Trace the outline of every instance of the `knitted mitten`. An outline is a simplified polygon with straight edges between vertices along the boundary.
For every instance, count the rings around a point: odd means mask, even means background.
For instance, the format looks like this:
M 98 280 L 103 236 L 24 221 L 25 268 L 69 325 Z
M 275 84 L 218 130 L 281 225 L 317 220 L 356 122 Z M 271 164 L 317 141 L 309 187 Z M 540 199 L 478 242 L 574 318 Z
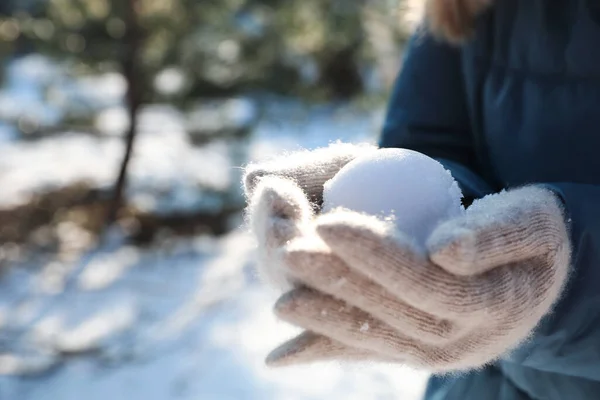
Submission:
M 333 177 L 343 167 L 358 156 L 378 149 L 374 146 L 366 144 L 358 145 L 343 143 L 335 143 L 325 147 L 310 151 L 302 150 L 279 156 L 269 161 L 248 165 L 245 171 L 243 185 L 249 205 L 246 211 L 246 219 L 258 242 L 257 252 L 259 272 L 263 279 L 282 288 L 290 288 L 290 282 L 281 269 L 281 260 L 276 252 L 281 244 L 298 235 L 312 217 L 313 212 L 318 211 L 322 201 L 324 183 Z M 270 183 L 257 189 L 260 182 L 266 179 Z M 289 223 L 291 217 L 295 222 Z

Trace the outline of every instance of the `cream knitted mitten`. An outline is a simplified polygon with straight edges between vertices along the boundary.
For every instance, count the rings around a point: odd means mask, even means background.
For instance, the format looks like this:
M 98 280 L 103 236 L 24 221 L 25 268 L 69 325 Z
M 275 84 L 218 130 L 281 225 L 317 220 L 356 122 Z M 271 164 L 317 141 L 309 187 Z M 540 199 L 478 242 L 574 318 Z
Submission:
M 247 166 L 244 176 L 243 185 L 249 205 L 246 211 L 246 219 L 258 242 L 258 249 L 257 253 L 261 277 L 270 283 L 284 289 L 290 289 L 289 275 L 287 279 L 281 267 L 282 260 L 278 256 L 279 244 L 300 235 L 300 231 L 307 228 L 305 222 L 310 221 L 314 212 L 318 211 L 322 201 L 323 185 L 348 163 L 357 157 L 376 150 L 376 147 L 368 144 L 357 145 L 345 143 L 335 143 L 312 151 L 304 150 L 280 156 L 268 161 Z M 267 176 L 269 179 L 280 178 L 261 189 L 259 196 L 255 194 L 258 183 Z M 296 222 L 290 224 L 291 215 Z

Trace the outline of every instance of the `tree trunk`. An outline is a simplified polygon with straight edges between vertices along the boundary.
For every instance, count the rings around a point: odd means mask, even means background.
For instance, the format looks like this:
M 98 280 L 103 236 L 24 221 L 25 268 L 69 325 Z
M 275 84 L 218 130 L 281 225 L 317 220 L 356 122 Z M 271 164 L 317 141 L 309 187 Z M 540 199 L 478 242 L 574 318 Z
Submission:
M 127 181 L 127 173 L 136 137 L 138 113 L 142 100 L 142 90 L 141 86 L 144 79 L 141 76 L 142 71 L 138 64 L 141 45 L 141 36 L 140 27 L 138 22 L 136 6 L 137 0 L 125 0 L 123 4 L 124 10 L 124 18 L 127 28 L 126 34 L 124 40 L 125 44 L 121 64 L 123 73 L 128 86 L 126 97 L 128 112 L 130 123 L 128 131 L 126 135 L 126 148 L 115 186 L 113 202 L 107 218 L 107 224 L 112 224 L 118 218 L 118 214 L 124 203 L 124 197 Z

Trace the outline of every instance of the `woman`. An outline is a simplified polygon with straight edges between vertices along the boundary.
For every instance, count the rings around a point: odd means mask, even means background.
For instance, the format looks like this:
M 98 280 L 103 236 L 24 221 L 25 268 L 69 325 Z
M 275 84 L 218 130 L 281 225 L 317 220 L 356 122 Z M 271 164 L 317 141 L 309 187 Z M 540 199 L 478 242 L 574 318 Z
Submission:
M 600 399 L 600 157 L 600 54 L 595 50 L 600 40 L 600 3 L 592 0 L 499 0 L 491 5 L 478 0 L 429 0 L 424 28 L 412 38 L 392 98 L 379 146 L 415 149 L 441 161 L 460 183 L 468 208 L 465 216 L 443 223 L 429 238 L 425 256 L 383 221 L 342 210 L 322 215 L 317 214 L 323 183 L 357 155 L 374 148 L 345 145 L 298 153 L 247 169 L 245 185 L 250 202 L 247 215 L 259 240 L 259 250 L 266 272 L 289 288 L 274 307 L 278 316 L 306 331 L 274 351 L 267 360 L 274 365 L 305 363 L 327 359 L 395 362 L 433 370 L 425 397 L 432 400 Z

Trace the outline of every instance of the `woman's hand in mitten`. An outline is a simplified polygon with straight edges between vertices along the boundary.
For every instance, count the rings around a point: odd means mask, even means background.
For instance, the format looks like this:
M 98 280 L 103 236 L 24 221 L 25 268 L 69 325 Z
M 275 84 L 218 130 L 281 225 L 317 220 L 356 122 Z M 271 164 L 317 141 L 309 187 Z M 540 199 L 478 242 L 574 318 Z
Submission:
M 246 213 L 247 221 L 258 241 L 258 259 L 261 275 L 277 285 L 289 289 L 288 281 L 281 274 L 281 260 L 278 256 L 278 250 L 282 244 L 298 235 L 300 228 L 309 221 L 322 202 L 324 183 L 333 177 L 343 167 L 358 156 L 366 154 L 378 148 L 369 144 L 358 145 L 342 143 L 336 143 L 311 151 L 303 150 L 280 156 L 269 161 L 250 165 L 246 168 L 244 175 L 244 190 L 250 204 Z M 262 180 L 266 182 L 259 191 L 259 184 Z
M 286 365 L 332 359 L 362 360 L 396 362 L 437 371 L 461 370 L 481 366 L 498 358 L 516 346 L 528 336 L 557 299 L 566 280 L 570 261 L 570 242 L 560 202 L 554 193 L 538 187 L 527 187 L 486 197 L 474 203 L 463 216 L 445 222 L 432 233 L 425 252 L 387 223 L 376 218 L 348 211 L 340 211 L 312 218 L 308 207 L 292 184 L 279 186 L 282 182 L 265 182 L 258 202 L 270 206 L 272 219 L 262 218 L 264 233 L 282 261 L 283 273 L 295 287 L 280 298 L 275 307 L 276 313 L 280 318 L 306 331 L 272 352 L 267 361 L 274 365 Z

